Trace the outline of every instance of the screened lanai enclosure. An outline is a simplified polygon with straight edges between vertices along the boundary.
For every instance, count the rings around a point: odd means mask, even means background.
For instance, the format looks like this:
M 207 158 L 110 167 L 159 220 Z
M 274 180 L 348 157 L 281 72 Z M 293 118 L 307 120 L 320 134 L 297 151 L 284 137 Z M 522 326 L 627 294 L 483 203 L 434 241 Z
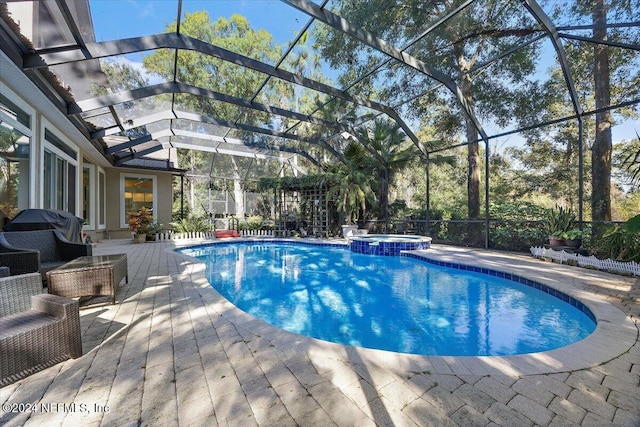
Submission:
M 4 54 L 47 95 L 112 167 L 173 172 L 174 219 L 198 216 L 213 221 L 234 216 L 239 224 L 253 222 L 256 227 L 311 228 L 312 235 L 335 236 L 347 221 L 377 231 L 431 235 L 434 240 L 481 247 L 525 249 L 546 239 L 542 226 L 546 213 L 558 205 L 570 210 L 585 239 L 640 212 L 640 195 L 638 191 L 640 72 L 640 1 L 524 0 L 354 0 L 152 1 L 53 0 L 0 2 L 0 34 Z M 2 127 L 2 173 L 17 173 L 20 164 L 18 131 Z M 2 98 L 3 114 L 16 114 L 9 99 Z

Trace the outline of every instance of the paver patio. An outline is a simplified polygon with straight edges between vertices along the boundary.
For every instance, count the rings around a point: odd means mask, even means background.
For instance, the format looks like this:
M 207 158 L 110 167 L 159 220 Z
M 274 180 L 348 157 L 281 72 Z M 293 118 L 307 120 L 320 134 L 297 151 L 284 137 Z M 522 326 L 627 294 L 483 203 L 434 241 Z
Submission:
M 559 287 L 593 307 L 601 319 L 597 332 L 583 342 L 555 351 L 533 355 L 496 358 L 423 357 L 349 347 L 311 339 L 277 329 L 238 310 L 209 286 L 204 275 L 204 265 L 172 252 L 174 242 L 134 244 L 127 240 L 106 240 L 94 246 L 94 254 L 128 253 L 129 283 L 119 288 L 116 305 L 95 305 L 81 309 L 84 355 L 40 372 L 0 390 L 0 425 L 55 426 L 187 425 L 362 426 L 636 426 L 640 425 L 640 349 L 637 323 L 640 316 L 640 279 L 538 261 L 525 255 L 435 246 L 427 252 L 432 258 L 504 268 Z

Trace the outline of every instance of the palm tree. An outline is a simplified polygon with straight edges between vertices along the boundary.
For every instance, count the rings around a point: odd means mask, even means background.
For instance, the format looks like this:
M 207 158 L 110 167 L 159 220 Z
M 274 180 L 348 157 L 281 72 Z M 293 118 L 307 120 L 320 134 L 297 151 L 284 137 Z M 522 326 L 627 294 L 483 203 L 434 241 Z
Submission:
M 330 172 L 330 180 L 331 184 L 328 193 L 328 197 L 336 201 L 336 208 L 345 214 L 347 223 L 352 223 L 354 219 L 360 215 L 364 215 L 367 209 L 367 203 L 370 205 L 375 202 L 375 195 L 371 185 L 371 170 L 369 166 L 370 163 L 366 152 L 361 145 L 354 141 L 350 141 L 344 152 L 346 163 L 339 163 L 334 166 Z
M 636 152 L 631 151 L 623 161 L 623 166 L 628 173 L 630 174 L 631 178 L 631 183 L 633 187 L 638 188 L 640 187 L 640 148 Z M 635 141 L 637 147 L 640 147 L 640 134 L 639 136 L 636 132 L 637 138 Z
M 390 184 L 395 173 L 403 169 L 409 162 L 419 155 L 417 148 L 406 136 L 397 123 L 380 120 L 376 120 L 372 129 L 362 127 L 356 130 L 356 138 L 371 155 L 369 159 L 371 169 L 378 181 L 378 188 L 377 193 L 379 204 L 380 214 L 384 217 L 386 226 L 388 228 L 389 214 L 389 203 L 388 196 Z

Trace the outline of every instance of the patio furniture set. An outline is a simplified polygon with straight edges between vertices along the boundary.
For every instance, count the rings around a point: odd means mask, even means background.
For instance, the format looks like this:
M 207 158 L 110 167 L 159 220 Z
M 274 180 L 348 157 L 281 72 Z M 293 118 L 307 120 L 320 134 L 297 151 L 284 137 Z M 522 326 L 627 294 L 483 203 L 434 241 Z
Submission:
M 70 242 L 57 230 L 34 230 L 36 231 L 0 232 L 0 388 L 34 373 L 68 359 L 83 356 L 79 316 L 79 301 L 70 298 L 96 296 L 109 296 L 111 304 L 115 304 L 115 295 L 122 278 L 128 283 L 127 254 L 92 256 L 91 245 Z
M 73 243 L 67 240 L 60 231 L 51 229 L 52 230 L 42 230 L 7 232 L 0 232 L 0 265 L 9 267 L 11 275 L 39 272 L 45 281 L 47 271 L 60 266 L 69 261 L 81 256 L 90 256 L 92 252 L 92 246 L 80 243 Z

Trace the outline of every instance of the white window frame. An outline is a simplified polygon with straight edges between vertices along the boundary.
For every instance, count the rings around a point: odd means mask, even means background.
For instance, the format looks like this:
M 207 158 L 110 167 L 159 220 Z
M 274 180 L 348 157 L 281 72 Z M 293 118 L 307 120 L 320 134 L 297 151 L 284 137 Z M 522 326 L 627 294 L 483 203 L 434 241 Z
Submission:
M 40 163 L 42 166 L 42 171 L 40 175 L 40 197 L 39 206 L 44 208 L 44 162 L 45 150 L 52 153 L 66 161 L 66 162 L 75 166 L 75 212 L 70 212 L 79 217 L 81 208 L 80 201 L 81 186 L 82 180 L 81 169 L 81 162 L 77 159 L 81 159 L 80 153 L 78 147 L 62 133 L 58 131 L 56 127 L 43 118 L 40 128 L 42 145 L 40 152 Z M 52 133 L 73 151 L 76 153 L 76 159 L 74 159 L 51 143 L 45 139 L 45 130 L 48 130 Z M 55 207 L 58 209 L 67 210 L 66 207 Z
M 101 168 L 97 166 L 96 195 L 96 200 L 97 200 L 95 213 L 96 217 L 97 228 L 100 230 L 104 230 L 107 228 L 106 223 L 106 188 L 107 184 L 106 179 L 106 175 L 105 171 Z M 104 222 L 101 223 L 100 220 L 101 213 L 103 214 Z M 100 178 L 102 175 L 102 183 L 105 188 L 101 188 L 101 183 Z
M 125 197 L 125 178 L 135 178 L 150 179 L 152 180 L 153 210 L 153 214 L 155 219 L 157 220 L 157 176 L 153 175 L 149 175 L 134 173 L 120 173 L 120 228 L 128 228 L 128 217 L 125 211 L 125 205 L 124 201 Z
M 36 161 L 37 156 L 35 134 L 34 130 L 36 121 L 36 110 L 27 103 L 4 84 L 0 80 L 0 90 L 4 96 L 14 103 L 30 116 L 30 120 L 31 128 L 26 127 L 15 119 L 0 110 L 0 117 L 24 135 L 29 138 L 29 191 L 28 204 L 30 208 L 34 208 L 38 206 L 36 197 L 37 183 L 39 180 L 34 177 L 38 177 L 36 165 Z
M 85 222 L 83 226 L 83 230 L 96 230 L 96 216 L 97 218 L 96 205 L 97 207 L 96 200 L 97 200 L 96 193 L 97 188 L 96 181 L 96 169 L 95 165 L 88 163 L 83 162 L 81 178 L 85 177 L 84 176 L 84 170 L 87 169 L 89 170 L 89 181 L 88 185 L 89 191 L 89 209 L 90 213 L 89 218 L 84 218 Z M 82 188 L 84 184 L 82 181 L 81 188 Z M 82 205 L 81 207 L 81 213 L 82 211 Z

